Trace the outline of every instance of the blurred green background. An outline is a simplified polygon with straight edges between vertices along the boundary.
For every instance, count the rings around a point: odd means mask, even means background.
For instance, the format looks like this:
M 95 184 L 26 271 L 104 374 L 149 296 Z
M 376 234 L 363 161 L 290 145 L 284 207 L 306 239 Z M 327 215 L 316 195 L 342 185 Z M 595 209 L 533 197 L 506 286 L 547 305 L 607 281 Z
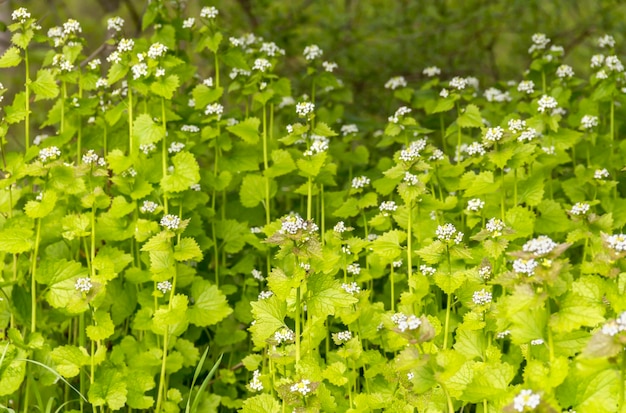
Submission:
M 324 59 L 339 63 L 338 76 L 354 94 L 355 113 L 385 115 L 387 109 L 380 96 L 384 84 L 391 76 L 402 75 L 413 85 L 419 84 L 424 67 L 435 65 L 442 69 L 442 79 L 457 75 L 478 77 L 483 90 L 499 81 L 518 80 L 530 61 L 527 51 L 532 33 L 542 32 L 552 39 L 552 43 L 565 47 L 565 63 L 572 65 L 579 77 L 587 78 L 590 58 L 597 50 L 595 40 L 606 32 L 616 37 L 618 54 L 622 48 L 626 24 L 626 2 L 619 0 L 357 0 L 251 0 L 181 1 L 165 1 L 172 10 L 181 9 L 185 17 L 197 15 L 201 6 L 214 5 L 220 10 L 220 23 L 231 36 L 250 32 L 275 42 L 287 51 L 287 56 L 300 56 L 305 45 L 315 43 L 325 50 Z M 138 35 L 147 0 L 8 0 L 0 3 L 1 21 L 9 21 L 11 10 L 24 5 L 41 18 L 41 25 L 46 29 L 72 18 L 79 20 L 88 39 L 87 54 L 98 47 L 106 36 L 106 18 L 119 15 L 126 19 L 126 36 Z M 285 75 L 295 80 L 301 73 L 300 59 L 288 59 L 282 69 Z M 0 48 L 5 49 L 9 43 L 7 32 L 0 34 Z

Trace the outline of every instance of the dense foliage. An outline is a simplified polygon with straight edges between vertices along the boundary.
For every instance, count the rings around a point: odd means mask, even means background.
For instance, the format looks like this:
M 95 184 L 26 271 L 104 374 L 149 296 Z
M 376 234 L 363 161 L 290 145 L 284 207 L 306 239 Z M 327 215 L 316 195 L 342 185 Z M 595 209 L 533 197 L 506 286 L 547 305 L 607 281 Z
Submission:
M 377 103 L 389 119 L 353 123 L 363 112 L 352 112 L 354 93 L 338 74 L 350 75 L 351 67 L 338 64 L 319 45 L 309 44 L 295 55 L 257 34 L 233 35 L 222 23 L 220 10 L 210 5 L 186 16 L 154 0 L 143 15 L 141 36 L 127 35 L 122 18 L 108 19 L 109 39 L 101 54 L 91 53 L 78 21 L 71 19 L 45 30 L 27 9 L 15 9 L 8 24 L 12 45 L 0 56 L 0 66 L 21 73 L 20 91 L 4 93 L 1 122 L 0 247 L 3 267 L 0 282 L 0 408 L 9 411 L 63 411 L 248 412 L 383 411 L 458 412 L 618 412 L 626 408 L 626 317 L 624 257 L 626 253 L 626 204 L 619 181 L 626 154 L 620 132 L 626 78 L 611 35 L 600 36 L 586 78 L 561 61 L 565 51 L 542 33 L 516 41 L 528 48 L 531 64 L 519 80 L 482 87 L 476 77 L 445 76 L 437 66 L 421 67 L 419 83 L 398 75 L 378 85 Z M 42 59 L 34 67 L 33 52 Z

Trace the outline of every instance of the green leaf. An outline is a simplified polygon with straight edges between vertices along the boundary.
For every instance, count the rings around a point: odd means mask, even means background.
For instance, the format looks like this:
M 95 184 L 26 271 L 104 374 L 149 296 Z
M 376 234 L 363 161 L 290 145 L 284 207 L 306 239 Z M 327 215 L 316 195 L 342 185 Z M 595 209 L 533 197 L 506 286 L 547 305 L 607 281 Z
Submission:
M 170 76 L 160 78 L 151 84 L 150 88 L 151 92 L 166 99 L 170 100 L 178 87 L 179 87 L 179 77 L 176 75 L 168 75 Z
M 195 239 L 191 238 L 182 238 L 179 243 L 175 246 L 174 251 L 174 258 L 178 261 L 187 261 L 192 260 L 201 261 L 203 256 L 202 252 Z
M 447 274 L 439 271 L 434 276 L 435 284 L 444 291 L 447 295 L 453 294 L 465 281 L 467 277 L 467 271 L 463 270 L 464 271 L 455 271 L 451 274 Z
M 322 122 L 318 122 L 315 127 L 312 133 L 316 135 L 322 136 L 325 137 L 330 137 L 337 136 L 337 133 L 332 130 L 327 124 Z
M 487 345 L 486 337 L 483 331 L 473 330 L 457 329 L 454 349 L 464 356 L 469 360 L 476 359 L 481 359 L 485 356 L 485 352 Z
M 470 128 L 474 127 L 479 128 L 483 126 L 482 117 L 479 108 L 475 105 L 469 104 L 458 118 L 456 123 L 462 128 Z
M 151 390 L 155 387 L 155 382 L 152 374 L 146 371 L 138 369 L 130 369 L 126 376 L 127 389 L 128 391 L 126 404 L 133 409 L 150 409 L 154 403 L 154 398 L 151 396 L 146 396 L 145 393 Z
M 155 144 L 163 139 L 165 132 L 162 125 L 155 123 L 151 116 L 148 114 L 142 114 L 137 117 L 133 123 L 133 135 L 138 139 L 139 145 Z
M 569 332 L 580 329 L 580 327 L 594 327 L 605 321 L 604 316 L 605 306 L 602 301 L 601 289 L 591 276 L 585 276 L 573 283 L 572 289 L 560 302 L 559 311 L 552 315 L 550 322 L 551 327 L 557 332 Z
M 327 156 L 327 152 L 321 152 L 306 158 L 297 160 L 297 164 L 298 168 L 301 172 L 301 176 L 308 178 L 314 178 L 319 174 L 322 167 L 323 166 Z
M 574 371 L 568 376 L 563 385 L 558 388 L 556 394 L 559 401 L 565 406 L 571 406 L 577 411 L 584 412 L 605 413 L 609 413 L 618 411 L 619 383 L 619 375 L 612 369 L 604 369 L 594 374 L 586 375 L 582 372 Z
M 309 297 L 307 300 L 309 314 L 323 318 L 330 315 L 334 315 L 337 310 L 348 307 L 357 302 L 357 298 L 346 292 L 341 286 L 341 282 L 329 274 L 318 274 L 310 275 L 307 281 L 307 285 L 309 289 Z
M 195 102 L 195 107 L 199 109 L 201 108 L 204 109 L 207 105 L 216 101 L 221 97 L 223 93 L 223 87 L 214 88 L 210 88 L 202 84 L 195 87 L 192 92 L 192 95 Z
M 22 121 L 26 118 L 27 112 L 25 107 L 26 101 L 26 97 L 25 92 L 18 92 L 14 97 L 13 101 L 11 105 L 4 108 L 6 115 L 6 123 L 11 124 L 17 123 Z
M 266 185 L 265 178 L 259 175 L 251 174 L 247 174 L 243 179 L 239 193 L 241 204 L 247 208 L 253 208 L 265 201 L 265 193 Z
M 7 68 L 16 66 L 20 64 L 22 60 L 20 50 L 16 47 L 11 47 L 7 49 L 0 59 L 0 68 Z
M 188 312 L 188 299 L 186 295 L 176 294 L 171 301 L 168 307 L 160 308 L 156 310 L 153 316 L 152 330 L 155 334 L 164 335 L 168 333 L 176 336 L 181 334 L 187 329 L 188 325 L 187 310 Z
M 258 143 L 260 135 L 258 130 L 261 122 L 259 118 L 253 117 L 247 119 L 232 126 L 227 127 L 227 130 L 239 137 L 245 142 L 249 144 L 254 144 Z
M 345 385 L 348 381 L 345 372 L 347 368 L 345 364 L 341 362 L 335 362 L 328 365 L 324 371 L 323 370 L 322 376 L 331 383 L 336 386 L 341 386 Z
M 293 288 L 297 288 L 299 283 L 299 279 L 295 276 L 290 277 L 285 274 L 286 273 L 279 268 L 274 267 L 271 272 L 267 278 L 267 283 L 272 292 L 281 300 L 285 300 L 289 297 L 291 292 Z
M 89 338 L 94 341 L 99 341 L 104 340 L 112 336 L 114 332 L 115 328 L 110 315 L 108 311 L 99 310 L 95 312 L 92 325 L 86 327 L 86 333 Z
M 395 260 L 402 252 L 401 244 L 406 240 L 407 236 L 404 231 L 396 230 L 392 230 L 386 232 L 377 238 L 372 244 L 373 249 L 375 254 L 383 258 L 388 262 Z
M 26 373 L 26 362 L 23 360 L 26 355 L 25 351 L 22 350 L 11 344 L 7 341 L 2 341 L 0 344 L 0 396 L 8 396 L 18 391 L 24 380 Z
M 474 363 L 473 368 L 475 373 L 472 381 L 465 389 L 463 393 L 462 400 L 471 403 L 481 403 L 483 399 L 494 400 L 502 396 L 506 393 L 509 384 L 515 376 L 516 368 L 507 363 Z
M 53 73 L 47 69 L 43 69 L 38 71 L 37 77 L 35 81 L 31 83 L 31 88 L 34 93 L 36 97 L 35 101 L 43 99 L 51 99 L 56 97 L 59 93 L 59 88 L 56 82 Z
M 274 149 L 271 154 L 272 164 L 265 172 L 266 176 L 271 177 L 276 177 L 288 174 L 290 172 L 296 169 L 296 165 L 288 151 L 280 149 Z
M 64 345 L 53 349 L 49 355 L 55 364 L 57 370 L 61 376 L 68 378 L 74 377 L 78 375 L 81 367 L 90 364 L 90 357 L 86 350 L 82 347 L 78 347 L 69 345 Z
M 279 300 L 277 297 L 273 296 L 267 299 L 251 303 L 252 311 L 255 321 L 254 325 L 250 327 L 253 342 L 257 348 L 262 348 L 266 346 L 266 340 L 276 332 L 280 328 L 285 326 L 284 320 L 286 313 L 286 300 Z
M 493 172 L 489 171 L 485 171 L 478 174 L 472 171 L 468 171 L 461 178 L 459 189 L 465 190 L 464 196 L 468 198 L 480 195 L 496 192 L 500 186 L 500 182 L 495 183 Z
M 171 243 L 170 239 L 176 235 L 170 231 L 162 231 L 152 237 L 142 246 L 141 251 L 147 251 L 145 252 L 154 251 L 171 251 Z
M 529 206 L 537 206 L 542 200 L 544 192 L 544 177 L 540 174 L 535 174 L 524 180 L 519 182 L 518 185 L 519 201 L 525 203 Z
M 442 258 L 442 254 L 446 249 L 444 244 L 441 241 L 437 240 L 415 252 L 428 264 L 437 264 Z
M 33 230 L 29 228 L 17 228 L 13 227 L 11 228 L 7 228 L 0 231 L 0 252 L 3 252 L 11 254 L 18 254 L 30 251 L 33 247 Z
M 353 217 L 359 214 L 360 210 L 358 206 L 358 201 L 355 197 L 351 197 L 341 204 L 341 206 L 332 212 L 334 216 L 341 218 L 346 218 Z
M 279 401 L 269 394 L 262 394 L 252 397 L 246 399 L 243 403 L 242 409 L 239 411 L 242 413 L 274 413 L 280 411 L 281 409 Z
M 115 368 L 100 368 L 97 372 L 94 383 L 90 386 L 88 394 L 89 402 L 94 406 L 102 406 L 106 405 L 113 410 L 121 409 L 126 404 L 128 391 L 126 381 L 122 372 Z
M 181 151 L 172 158 L 172 162 L 174 166 L 174 172 L 171 174 L 166 176 L 161 179 L 161 185 L 164 191 L 169 192 L 180 192 L 189 189 L 191 185 L 197 184 L 200 181 L 199 166 L 194 156 L 190 153 L 185 151 Z
M 550 199 L 545 199 L 536 207 L 540 214 L 535 223 L 535 228 L 541 228 L 541 232 L 547 234 L 559 232 L 567 232 L 571 226 L 571 222 L 559 203 Z
M 31 218 L 41 218 L 45 217 L 50 214 L 53 210 L 56 204 L 57 196 L 56 192 L 50 190 L 43 192 L 42 196 L 41 201 L 32 200 L 27 203 L 24 208 L 25 213 Z
M 189 321 L 193 324 L 203 327 L 216 324 L 225 318 L 233 312 L 232 308 L 228 304 L 224 295 L 216 286 L 205 280 L 195 280 L 191 287 L 191 296 L 194 301 L 193 305 L 189 308 L 188 313 Z

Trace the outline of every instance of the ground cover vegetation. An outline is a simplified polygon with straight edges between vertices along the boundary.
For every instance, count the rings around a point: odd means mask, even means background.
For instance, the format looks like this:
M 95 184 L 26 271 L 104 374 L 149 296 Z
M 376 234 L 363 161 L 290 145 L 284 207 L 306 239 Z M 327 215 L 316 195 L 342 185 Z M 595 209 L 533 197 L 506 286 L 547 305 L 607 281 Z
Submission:
M 269 38 L 231 33 L 216 6 L 204 6 L 191 15 L 154 0 L 143 13 L 141 35 L 126 35 L 124 18 L 108 18 L 108 53 L 92 54 L 79 21 L 70 19 L 55 27 L 42 28 L 32 9 L 16 8 L 7 22 L 11 44 L 0 57 L 0 68 L 22 75 L 18 86 L 2 85 L 0 212 L 0 252 L 3 266 L 0 286 L 0 408 L 7 411 L 84 412 L 135 411 L 350 412 L 616 412 L 626 410 L 626 304 L 625 300 L 626 206 L 621 185 L 626 149 L 620 134 L 626 80 L 614 37 L 601 35 L 583 76 L 562 61 L 565 50 L 541 32 L 523 39 L 532 61 L 516 81 L 481 85 L 474 76 L 444 76 L 437 66 L 422 67 L 419 83 L 395 75 L 379 85 L 378 100 L 387 113 L 382 121 L 349 122 L 354 93 L 339 74 L 350 75 L 317 44 L 308 44 L 292 56 Z

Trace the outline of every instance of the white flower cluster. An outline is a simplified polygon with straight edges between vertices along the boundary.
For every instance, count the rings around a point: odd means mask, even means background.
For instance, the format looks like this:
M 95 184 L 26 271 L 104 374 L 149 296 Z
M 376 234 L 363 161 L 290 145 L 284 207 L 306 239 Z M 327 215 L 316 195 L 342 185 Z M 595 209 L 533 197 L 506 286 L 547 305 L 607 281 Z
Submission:
M 590 208 L 590 206 L 588 203 L 578 202 L 572 206 L 570 212 L 572 215 L 576 215 L 578 216 L 587 214 Z
M 88 277 L 81 277 L 76 280 L 74 288 L 78 291 L 87 293 L 92 289 L 93 285 L 90 278 Z
M 133 74 L 133 78 L 134 80 L 138 79 L 142 77 L 147 77 L 148 75 L 148 67 L 146 63 L 142 62 L 131 66 L 131 70 Z
M 257 269 L 253 269 L 250 274 L 254 277 L 253 278 L 259 281 L 264 281 L 265 279 L 262 272 L 261 271 Z
M 253 377 L 249 384 L 250 389 L 257 392 L 261 391 L 264 389 L 263 385 L 259 379 L 260 377 L 260 373 L 258 369 L 253 372 Z
M 486 290 L 487 289 L 482 289 L 482 290 L 474 292 L 472 298 L 473 303 L 477 305 L 484 305 L 488 304 L 492 302 L 492 293 Z
M 534 275 L 534 271 L 539 264 L 533 259 L 526 260 L 524 259 L 516 259 L 513 263 L 513 269 L 516 273 L 521 274 L 525 274 L 528 276 Z
M 402 76 L 396 76 L 391 78 L 385 83 L 384 88 L 394 90 L 401 87 L 406 87 L 407 85 L 406 79 Z
M 487 89 L 486 89 L 483 95 L 487 100 L 489 102 L 507 102 L 512 100 L 512 99 L 508 91 L 504 92 L 496 88 L 492 87 Z
M 588 115 L 584 115 L 582 119 L 581 120 L 581 128 L 584 129 L 590 129 L 599 125 L 599 120 L 597 116 Z
M 147 53 L 149 58 L 156 60 L 161 57 L 166 53 L 168 49 L 167 46 L 166 46 L 158 42 L 151 45 Z
M 346 330 L 347 331 L 342 331 L 337 333 L 336 336 L 336 340 L 341 342 L 345 342 L 349 341 L 352 337 L 352 333 L 350 331 Z
M 269 298 L 275 294 L 272 291 L 268 290 L 266 291 L 261 291 L 258 296 L 258 300 L 264 300 Z
M 388 216 L 389 212 L 393 212 L 397 210 L 397 206 L 395 202 L 393 201 L 384 201 L 379 205 L 379 209 L 384 216 Z
M 485 204 L 485 202 L 478 198 L 474 198 L 469 200 L 468 201 L 466 209 L 469 211 L 474 212 L 478 212 L 484 208 Z
M 542 113 L 546 112 L 547 109 L 553 109 L 557 108 L 558 104 L 555 98 L 552 97 L 547 95 L 544 95 L 539 99 L 538 104 L 538 112 Z
M 82 32 L 82 29 L 80 24 L 77 20 L 73 19 L 69 19 L 64 23 L 63 24 L 63 32 L 65 36 L 69 36 L 73 34 L 77 34 Z
M 539 132 L 536 129 L 532 128 L 528 128 L 524 131 L 523 131 L 517 139 L 518 142 L 523 142 L 527 141 L 529 142 L 539 136 Z
M 263 58 L 256 58 L 253 64 L 252 70 L 257 70 L 261 72 L 265 72 L 270 69 L 271 69 L 272 65 L 267 59 Z
M 420 139 L 415 141 L 414 141 L 409 144 L 408 148 L 401 150 L 400 154 L 399 159 L 406 162 L 411 162 L 421 156 L 420 153 L 427 145 L 426 139 Z
M 350 283 L 342 283 L 341 288 L 346 292 L 351 295 L 358 294 L 361 290 L 361 289 L 356 282 L 352 282 Z
M 439 225 L 436 231 L 436 235 L 439 240 L 446 242 L 454 241 L 455 244 L 461 244 L 464 234 L 456 229 L 454 225 L 450 223 L 447 223 L 443 225 Z
M 171 290 L 172 289 L 172 285 L 170 281 L 166 280 L 167 281 L 158 282 L 156 286 L 157 290 L 158 290 L 162 293 L 165 294 Z
M 574 76 L 574 72 L 572 67 L 568 65 L 563 64 L 558 67 L 556 73 L 557 77 L 562 78 L 560 79 L 567 78 L 571 78 Z
M 359 275 L 361 271 L 361 268 L 359 263 L 352 263 L 348 265 L 347 264 L 346 271 L 350 274 L 355 275 Z
M 407 114 L 412 112 L 412 109 L 409 108 L 405 106 L 403 106 L 396 110 L 396 111 L 393 116 L 388 117 L 388 121 L 393 123 L 397 123 L 399 122 L 401 117 Z
M 456 76 L 451 79 L 449 83 L 449 87 L 452 88 L 459 90 L 463 90 L 468 85 L 468 81 L 464 78 L 463 78 Z
M 626 311 L 620 314 L 616 319 L 610 320 L 602 326 L 601 331 L 604 334 L 610 336 L 614 336 L 621 332 L 626 331 Z
M 530 240 L 523 245 L 522 250 L 525 252 L 532 253 L 535 257 L 543 256 L 548 254 L 558 246 L 550 237 L 543 235 L 538 237 Z
M 308 116 L 314 112 L 315 108 L 315 104 L 311 102 L 300 102 L 296 104 L 296 114 L 301 117 L 304 118 Z
M 195 19 L 194 17 L 190 17 L 184 20 L 183 19 L 182 28 L 185 29 L 189 29 L 193 27 L 195 23 Z
M 488 265 L 484 265 L 486 266 L 481 266 L 478 270 L 478 275 L 482 278 L 486 280 L 490 279 L 491 277 L 491 267 Z
M 207 105 L 205 109 L 205 115 L 217 115 L 218 119 L 220 119 L 222 114 L 223 114 L 224 109 L 223 105 L 222 105 L 218 103 L 213 103 L 208 105 Z
M 163 216 L 161 220 L 160 221 L 160 225 L 166 228 L 171 230 L 175 230 L 179 228 L 181 222 L 180 217 L 170 214 L 166 214 L 168 215 Z
M 177 153 L 181 151 L 185 146 L 185 144 L 181 142 L 177 142 L 175 141 L 171 143 L 169 148 L 168 149 L 168 153 L 172 154 L 173 153 Z
M 153 152 L 156 151 L 156 145 L 152 143 L 148 143 L 150 144 L 141 144 L 140 147 L 141 152 L 142 152 L 147 155 L 148 155 Z
M 404 175 L 403 182 L 404 182 L 409 186 L 414 186 L 418 184 L 419 182 L 418 178 L 416 175 L 412 174 L 409 172 L 405 172 L 405 177 Z
M 541 33 L 534 33 L 531 39 L 533 43 L 529 49 L 528 51 L 529 55 L 538 50 L 544 50 L 550 42 L 551 41 L 545 34 Z
M 282 219 L 281 229 L 279 231 L 280 234 L 285 234 L 296 235 L 300 230 L 306 232 L 312 233 L 318 231 L 318 226 L 311 221 L 307 221 L 305 220 L 297 214 L 288 215 Z
M 336 69 L 338 68 L 338 64 L 334 62 L 325 61 L 321 63 L 325 71 L 331 73 Z
M 449 91 L 445 88 L 444 88 L 440 91 L 439 96 L 445 99 L 446 98 L 449 96 Z
M 517 87 L 517 91 L 528 94 L 532 94 L 534 91 L 534 82 L 531 80 L 526 80 L 520 82 Z
M 355 134 L 359 132 L 357 125 L 353 124 L 345 124 L 347 125 L 342 125 L 341 130 L 342 135 L 345 136 L 352 134 Z
M 344 221 L 340 221 L 334 226 L 333 231 L 340 234 L 341 233 L 345 232 L 347 229 L 345 225 Z
M 502 139 L 504 132 L 503 128 L 499 126 L 498 126 L 494 128 L 488 128 L 484 137 L 484 140 L 488 142 L 496 142 Z
M 251 75 L 251 72 L 243 69 L 237 68 L 233 68 L 229 75 L 230 78 L 234 80 L 236 78 L 240 75 L 246 77 Z
M 200 132 L 200 128 L 198 126 L 194 125 L 182 125 L 180 129 L 183 132 L 195 133 Z
M 490 232 L 493 237 L 497 237 L 501 235 L 505 227 L 505 223 L 501 220 L 496 218 L 491 218 L 486 224 L 486 230 Z
M 294 341 L 295 337 L 295 336 L 294 332 L 290 329 L 285 327 L 280 330 L 275 332 L 274 335 L 274 340 L 278 343 L 276 344 L 280 344 L 284 342 L 290 342 Z
M 307 396 L 312 390 L 310 386 L 309 385 L 311 384 L 310 380 L 304 379 L 302 379 L 302 380 L 298 382 L 293 384 L 290 388 L 291 393 L 299 393 L 303 396 Z
M 526 126 L 526 122 L 524 120 L 520 119 L 510 119 L 508 122 L 508 126 L 509 130 L 513 133 L 515 133 L 523 131 Z
M 403 262 L 403 260 L 401 259 L 394 261 L 392 263 L 393 268 L 400 268 L 402 266 Z
M 540 345 L 544 344 L 544 340 L 541 338 L 537 338 L 539 339 L 534 339 L 530 341 L 530 344 L 534 346 Z
M 122 31 L 125 22 L 124 19 L 118 16 L 114 16 L 116 17 L 109 18 L 107 21 L 107 30 L 118 32 Z
M 273 42 L 263 42 L 259 50 L 260 52 L 265 53 L 268 57 L 273 57 L 277 55 L 283 55 L 285 54 L 285 50 L 279 47 Z
M 303 156 L 311 156 L 315 154 L 324 152 L 329 149 L 329 139 L 323 136 L 312 134 L 311 137 L 311 144 L 309 148 L 303 152 Z
M 41 149 L 38 156 L 41 161 L 45 162 L 49 160 L 54 160 L 58 158 L 61 154 L 61 151 L 55 146 L 51 146 L 46 148 Z
M 615 72 L 622 72 L 624 71 L 624 67 L 622 63 L 618 57 L 614 55 L 610 56 L 607 56 L 604 61 L 604 64 L 606 68 L 610 71 Z
M 539 394 L 533 392 L 529 389 L 524 389 L 514 398 L 513 403 L 513 409 L 519 412 L 524 412 L 527 408 L 531 409 L 535 409 L 540 403 L 540 398 Z
M 201 9 L 200 16 L 203 18 L 212 19 L 216 18 L 219 13 L 218 9 L 216 7 L 212 6 L 207 6 L 209 7 L 204 7 Z
M 609 178 L 609 173 L 607 169 L 605 168 L 601 169 L 596 169 L 594 172 L 594 179 L 601 180 L 608 178 Z
M 89 150 L 87 153 L 82 156 L 82 162 L 89 165 L 94 164 L 96 164 L 100 166 L 105 166 L 106 162 L 104 158 L 98 156 L 98 154 L 93 150 Z
M 437 76 L 441 74 L 441 69 L 436 66 L 431 66 L 424 68 L 422 72 L 425 76 L 432 77 Z
M 617 252 L 622 252 L 626 251 L 626 234 L 618 234 L 614 235 L 611 235 L 606 238 L 607 243 L 609 247 L 610 248 Z
M 510 330 L 506 330 L 501 332 L 500 332 L 496 334 L 496 338 L 498 339 L 502 339 L 511 334 L 511 332 Z
M 425 276 L 432 276 L 436 273 L 436 269 L 432 267 L 422 264 L 421 266 L 420 264 L 419 271 Z
M 25 21 L 31 17 L 31 15 L 26 8 L 22 7 L 13 11 L 11 16 L 13 21 L 17 21 L 21 23 L 25 23 Z
M 414 315 L 408 316 L 401 312 L 396 314 L 392 315 L 391 319 L 401 332 L 404 332 L 408 330 L 416 330 L 420 326 L 422 322 L 419 318 Z
M 319 46 L 312 44 L 314 45 L 310 45 L 306 46 L 303 52 L 305 59 L 310 61 L 322 56 L 323 55 L 323 51 Z
M 429 158 L 429 160 L 434 161 L 439 161 L 444 159 L 445 157 L 445 155 L 443 151 L 437 148 L 438 149 L 434 149 L 432 154 Z
M 466 145 L 463 149 L 469 156 L 479 155 L 481 156 L 486 154 L 485 148 L 484 145 L 478 142 L 474 142 L 469 145 Z
M 605 34 L 605 35 L 599 38 L 597 42 L 599 47 L 604 48 L 613 48 L 615 45 L 615 40 L 612 35 Z
M 130 52 L 134 47 L 134 41 L 135 40 L 131 39 L 124 38 L 119 41 L 117 48 L 117 52 L 119 53 Z
M 143 213 L 154 213 L 158 206 L 155 202 L 147 200 L 144 200 L 142 205 L 139 210 Z
M 64 55 L 60 54 L 58 54 L 53 57 L 52 64 L 53 66 L 58 67 L 62 71 L 68 72 L 72 70 L 73 70 L 74 66 L 71 62 L 66 59 Z

